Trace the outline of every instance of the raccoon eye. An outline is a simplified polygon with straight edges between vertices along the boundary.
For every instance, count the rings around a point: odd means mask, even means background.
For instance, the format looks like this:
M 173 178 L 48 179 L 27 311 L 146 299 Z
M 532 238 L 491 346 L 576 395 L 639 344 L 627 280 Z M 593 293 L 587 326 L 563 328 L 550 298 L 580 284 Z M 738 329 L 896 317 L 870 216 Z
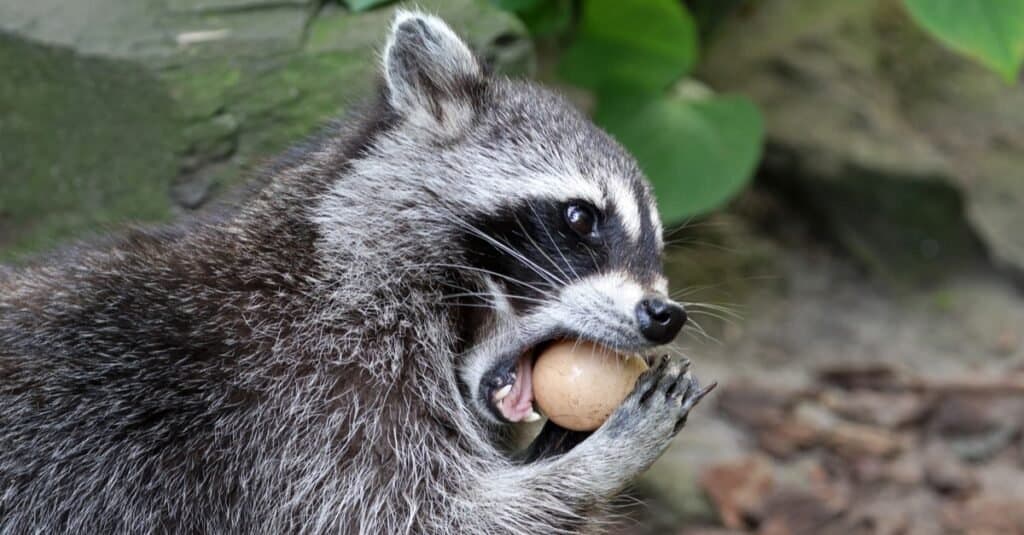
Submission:
M 565 205 L 564 213 L 565 221 L 572 230 L 581 237 L 585 239 L 592 240 L 597 238 L 597 227 L 598 217 L 595 208 L 588 203 L 581 201 L 571 201 Z

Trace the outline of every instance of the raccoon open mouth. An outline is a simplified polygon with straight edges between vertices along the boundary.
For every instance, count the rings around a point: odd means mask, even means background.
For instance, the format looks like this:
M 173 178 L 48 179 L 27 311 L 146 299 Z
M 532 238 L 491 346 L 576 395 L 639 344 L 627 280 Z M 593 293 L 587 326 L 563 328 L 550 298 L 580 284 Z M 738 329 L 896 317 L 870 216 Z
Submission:
M 539 356 L 557 342 L 568 339 L 587 340 L 577 336 L 550 336 L 538 343 L 530 345 L 523 349 L 516 351 L 491 370 L 485 374 L 481 382 L 481 394 L 486 405 L 498 420 L 510 423 L 538 421 L 543 417 L 535 405 L 534 384 L 533 378 L 534 366 Z M 642 358 L 650 365 L 651 361 L 650 355 L 629 352 Z
M 509 365 L 501 366 L 489 375 L 485 382 L 488 386 L 484 393 L 489 401 L 488 405 L 496 414 L 499 418 L 508 422 L 533 422 L 538 420 L 542 417 L 533 404 L 534 398 L 532 379 L 533 365 L 537 358 L 553 341 L 548 341 L 531 347 L 524 351 Z

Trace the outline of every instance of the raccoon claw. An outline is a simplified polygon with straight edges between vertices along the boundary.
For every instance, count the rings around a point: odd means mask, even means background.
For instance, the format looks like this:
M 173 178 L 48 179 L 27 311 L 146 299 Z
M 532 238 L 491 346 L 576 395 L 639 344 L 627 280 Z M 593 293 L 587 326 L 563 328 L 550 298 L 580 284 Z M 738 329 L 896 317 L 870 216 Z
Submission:
M 699 404 L 701 400 L 717 387 L 718 383 L 715 381 L 700 389 L 699 380 L 688 373 L 685 373 L 680 380 L 680 383 L 686 383 L 682 392 L 678 397 L 682 412 L 673 429 L 673 434 L 677 433 L 685 426 L 689 414 L 692 409 Z M 686 378 L 685 382 L 682 378 Z
M 689 413 L 704 397 L 714 389 L 717 383 L 701 388 L 698 380 L 690 371 L 690 361 L 686 359 L 675 359 L 664 355 L 656 365 L 645 372 L 637 382 L 633 392 L 620 409 L 614 428 L 633 426 L 640 428 L 648 426 L 657 435 L 670 436 L 682 429 Z
M 640 393 L 639 399 L 640 405 L 645 405 L 657 387 L 659 378 L 665 376 L 665 371 L 671 359 L 668 355 L 664 355 L 659 360 L 656 365 L 644 372 L 638 380 L 634 388 L 634 392 Z

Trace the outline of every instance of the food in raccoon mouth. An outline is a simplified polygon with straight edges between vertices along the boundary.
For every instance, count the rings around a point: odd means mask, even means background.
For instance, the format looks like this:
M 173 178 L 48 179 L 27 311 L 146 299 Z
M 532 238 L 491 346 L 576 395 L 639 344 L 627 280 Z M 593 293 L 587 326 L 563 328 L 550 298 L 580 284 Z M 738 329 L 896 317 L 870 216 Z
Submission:
M 620 354 L 606 347 L 587 342 L 567 340 L 555 343 L 541 353 L 534 364 L 532 383 L 537 404 L 553 423 L 565 428 L 576 431 L 589 431 L 597 429 L 620 404 L 633 389 L 637 379 L 647 366 L 642 358 Z

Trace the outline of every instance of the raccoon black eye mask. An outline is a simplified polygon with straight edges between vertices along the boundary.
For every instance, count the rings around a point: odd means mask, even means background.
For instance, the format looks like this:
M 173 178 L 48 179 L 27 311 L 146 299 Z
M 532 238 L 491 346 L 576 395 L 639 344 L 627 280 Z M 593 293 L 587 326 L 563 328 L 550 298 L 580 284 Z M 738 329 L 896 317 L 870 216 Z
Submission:
M 0 533 L 86 533 L 523 534 L 590 532 L 606 520 L 612 497 L 657 460 L 706 392 L 683 359 L 662 357 L 687 320 L 683 307 L 669 298 L 661 264 L 662 230 L 650 187 L 630 155 L 562 98 L 527 81 L 488 76 L 463 41 L 441 20 L 422 12 L 398 11 L 381 54 L 380 89 L 372 100 L 268 165 L 251 195 L 209 217 L 162 228 L 134 230 L 98 243 L 87 243 L 0 275 Z M 649 364 L 591 430 L 564 419 L 549 422 L 527 450 L 509 454 L 508 427 L 543 417 L 543 352 L 557 344 L 576 344 L 614 355 L 639 355 Z M 594 394 L 595 376 L 575 394 Z

